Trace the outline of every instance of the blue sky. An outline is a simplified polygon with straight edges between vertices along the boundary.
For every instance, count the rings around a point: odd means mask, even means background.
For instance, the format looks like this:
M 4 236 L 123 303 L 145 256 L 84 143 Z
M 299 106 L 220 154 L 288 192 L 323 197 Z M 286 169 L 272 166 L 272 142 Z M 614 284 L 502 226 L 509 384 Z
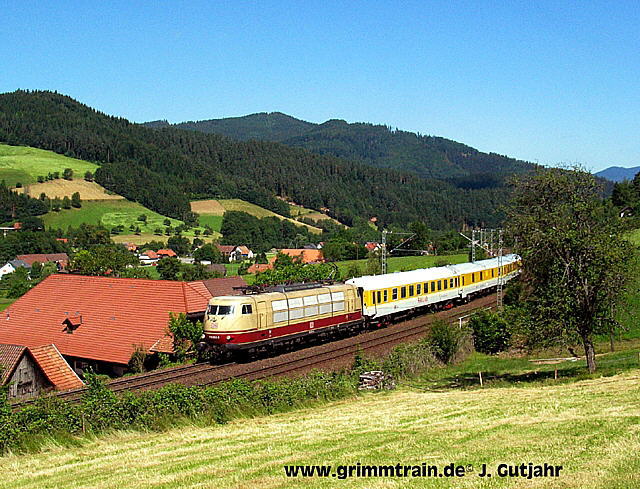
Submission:
M 314 123 L 333 118 L 386 124 L 401 129 L 447 137 L 478 148 L 549 165 L 578 162 L 595 171 L 610 166 L 640 166 L 640 2 L 544 2 L 317 1 L 120 1 L 4 1 L 0 18 L 0 93 L 20 88 L 57 90 L 104 112 L 137 121 L 164 119 L 174 122 L 243 115 L 263 111 L 280 111 Z

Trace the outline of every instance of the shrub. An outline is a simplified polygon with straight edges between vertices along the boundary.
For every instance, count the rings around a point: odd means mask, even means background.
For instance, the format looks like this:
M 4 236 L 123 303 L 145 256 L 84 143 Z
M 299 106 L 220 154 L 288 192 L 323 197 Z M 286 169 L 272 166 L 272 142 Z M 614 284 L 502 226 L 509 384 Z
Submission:
M 437 359 L 446 364 L 451 362 L 458 351 L 461 345 L 465 333 L 457 327 L 449 324 L 446 321 L 439 319 L 432 324 L 430 334 L 428 338 L 428 343 L 433 353 Z
M 489 354 L 495 354 L 508 348 L 511 336 L 507 321 L 498 313 L 487 311 L 480 311 L 472 316 L 469 322 L 469 325 L 472 331 L 473 341 L 475 349 L 479 352 Z

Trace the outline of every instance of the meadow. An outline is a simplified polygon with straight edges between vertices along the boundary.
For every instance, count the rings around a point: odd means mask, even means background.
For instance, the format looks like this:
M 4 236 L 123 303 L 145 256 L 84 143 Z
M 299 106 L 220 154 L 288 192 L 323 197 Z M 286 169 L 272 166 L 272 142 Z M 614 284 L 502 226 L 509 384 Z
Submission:
M 408 271 L 423 268 L 427 268 L 435 266 L 440 266 L 440 264 L 454 264 L 463 263 L 468 261 L 468 256 L 465 252 L 448 255 L 433 255 L 415 256 L 393 257 L 388 258 L 387 263 L 388 273 L 403 271 Z M 335 262 L 343 276 L 353 267 L 357 267 L 362 274 L 366 272 L 367 259 L 361 259 L 359 260 L 348 260 Z
M 68 157 L 49 151 L 28 147 L 0 144 L 0 180 L 4 180 L 8 186 L 14 186 L 19 182 L 25 185 L 37 182 L 37 176 L 45 176 L 49 173 L 58 172 L 62 173 L 67 167 L 73 169 L 75 178 L 83 178 L 86 171 L 94 172 L 98 168 L 96 164 Z
M 626 374 L 557 385 L 528 385 L 438 392 L 405 387 L 393 392 L 371 393 L 317 407 L 246 420 L 236 420 L 222 426 L 190 424 L 161 433 L 117 432 L 72 446 L 61 447 L 52 442 L 41 454 L 11 455 L 0 458 L 0 470 L 5 474 L 0 483 L 0 488 L 56 488 L 60 487 L 111 488 L 133 487 L 140 488 L 334 488 L 456 487 L 475 488 L 525 487 L 548 488 L 598 488 L 623 489 L 640 485 L 640 411 L 637 400 L 640 378 L 637 370 Z M 462 478 L 359 478 L 285 477 L 283 465 L 354 465 L 358 463 L 377 465 L 419 465 L 424 462 L 442 467 L 450 463 L 473 467 Z M 496 465 L 529 463 L 563 465 L 560 477 L 529 480 L 495 476 Z M 477 477 L 483 463 L 495 474 L 491 479 Z

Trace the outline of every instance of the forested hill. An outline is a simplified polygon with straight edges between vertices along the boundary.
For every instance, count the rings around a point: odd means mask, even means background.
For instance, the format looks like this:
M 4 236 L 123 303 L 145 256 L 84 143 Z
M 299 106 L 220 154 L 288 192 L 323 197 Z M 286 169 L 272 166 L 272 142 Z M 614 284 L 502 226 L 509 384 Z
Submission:
M 382 226 L 422 220 L 435 229 L 456 228 L 464 223 L 494 225 L 500 220 L 495 210 L 506 198 L 503 187 L 472 190 L 458 188 L 446 182 L 388 169 L 372 168 L 359 163 L 266 141 L 237 142 L 222 136 L 167 127 L 154 129 L 101 113 L 66 96 L 44 91 L 18 91 L 0 95 L 0 142 L 16 145 L 27 145 L 98 163 L 100 167 L 96 172 L 96 180 L 105 187 L 163 214 L 184 219 L 190 217 L 189 200 L 195 198 L 241 198 L 283 214 L 288 215 L 288 206 L 275 196 L 281 196 L 313 209 L 328 208 L 327 213 L 349 225 L 357 218 L 377 217 Z
M 492 153 L 484 153 L 465 145 L 445 138 L 420 135 L 406 131 L 394 130 L 387 126 L 364 123 L 348 123 L 342 120 L 331 120 L 321 124 L 309 123 L 281 113 L 256 113 L 248 116 L 174 124 L 174 127 L 224 135 L 234 139 L 244 141 L 254 139 L 281 142 L 288 145 L 302 147 L 318 154 L 327 154 L 348 159 L 358 160 L 372 166 L 413 172 L 423 177 L 445 179 L 461 179 L 453 182 L 468 186 L 493 186 L 506 175 L 533 169 L 533 164 Z M 157 128 L 159 121 L 147 124 Z

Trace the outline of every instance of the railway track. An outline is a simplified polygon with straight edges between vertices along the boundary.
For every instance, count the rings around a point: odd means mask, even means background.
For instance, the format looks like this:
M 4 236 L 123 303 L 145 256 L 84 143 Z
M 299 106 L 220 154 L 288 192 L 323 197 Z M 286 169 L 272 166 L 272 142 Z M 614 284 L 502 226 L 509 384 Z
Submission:
M 464 305 L 445 311 L 418 316 L 393 325 L 389 327 L 371 331 L 344 339 L 299 350 L 272 358 L 259 360 L 244 364 L 232 363 L 221 365 L 199 364 L 180 366 L 112 380 L 106 384 L 114 392 L 156 389 L 171 383 L 181 383 L 187 385 L 209 386 L 233 378 L 243 378 L 251 380 L 259 380 L 312 369 L 352 356 L 358 351 L 370 351 L 391 346 L 400 342 L 426 334 L 425 325 L 437 319 L 449 320 L 494 304 L 493 296 L 485 296 Z M 82 388 L 53 394 L 57 398 L 72 401 L 79 400 L 87 388 Z M 26 400 L 12 404 L 14 411 L 33 404 L 35 400 Z M 319 352 L 318 348 L 331 346 L 328 351 Z

